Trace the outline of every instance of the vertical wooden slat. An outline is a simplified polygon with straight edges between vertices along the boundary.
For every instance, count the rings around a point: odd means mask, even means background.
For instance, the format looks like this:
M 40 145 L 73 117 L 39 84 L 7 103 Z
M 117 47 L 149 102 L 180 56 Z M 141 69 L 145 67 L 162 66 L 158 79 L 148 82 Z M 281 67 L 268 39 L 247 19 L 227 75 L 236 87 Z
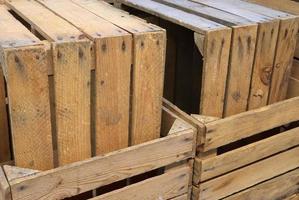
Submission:
M 129 35 L 122 37 L 103 38 L 96 41 L 96 71 L 95 69 L 96 77 L 96 127 L 96 155 L 107 153 L 127 147 L 129 140 L 129 107 L 130 73 L 132 58 L 131 56 L 132 52 L 132 37 Z
M 53 56 L 54 78 L 55 99 L 56 105 L 56 124 L 57 132 L 58 154 L 58 161 L 59 165 L 63 165 L 91 157 L 90 123 L 90 76 L 91 78 L 90 66 L 91 58 L 90 53 L 91 43 L 88 41 L 76 41 L 78 42 L 56 43 L 53 44 Z
M 287 90 L 291 71 L 293 64 L 293 59 L 294 53 L 296 46 L 296 37 L 298 30 L 298 18 L 291 18 L 287 20 L 282 20 L 280 23 L 280 30 L 277 43 L 276 54 L 273 72 L 269 100 L 269 104 L 271 104 L 285 99 L 287 94 Z
M 144 34 L 134 34 L 133 76 L 132 86 L 133 90 L 132 99 L 132 112 L 131 135 L 131 144 L 134 145 L 158 138 L 160 135 L 162 102 L 165 60 L 166 36 L 165 32 L 155 32 Z
M 9 136 L 8 123 L 6 105 L 6 99 L 5 101 L 6 95 L 5 87 L 4 76 L 2 70 L 1 63 L 0 66 L 0 139 L 0 162 L 10 161 L 11 157 L 10 149 Z
M 12 136 L 14 148 L 14 156 L 16 165 L 25 168 L 45 170 L 53 167 L 53 156 L 52 141 L 50 117 L 49 89 L 48 85 L 47 64 L 46 54 L 44 48 L 40 47 L 25 48 L 5 50 L 5 55 L 7 78 L 7 82 L 10 112 L 11 116 Z

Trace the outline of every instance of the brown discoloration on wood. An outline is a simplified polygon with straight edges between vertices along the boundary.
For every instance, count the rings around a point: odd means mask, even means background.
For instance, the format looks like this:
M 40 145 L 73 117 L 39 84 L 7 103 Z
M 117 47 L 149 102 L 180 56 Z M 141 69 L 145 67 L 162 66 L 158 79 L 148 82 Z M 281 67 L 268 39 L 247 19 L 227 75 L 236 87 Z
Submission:
M 4 51 L 5 59 L 5 65 L 7 73 L 7 82 L 10 113 L 11 115 L 12 136 L 14 147 L 14 154 L 16 165 L 27 168 L 46 170 L 53 167 L 53 158 L 52 141 L 50 117 L 50 111 L 49 94 L 47 70 L 47 62 L 45 50 L 41 47 L 30 47 L 32 48 L 27 48 L 7 50 Z
M 90 65 L 91 61 L 90 52 L 91 45 L 89 41 L 79 42 L 67 43 L 57 43 L 53 45 L 53 57 L 54 77 L 54 81 L 56 109 L 56 124 L 58 148 L 58 159 L 59 165 L 63 165 L 88 158 L 91 156 L 90 125 Z

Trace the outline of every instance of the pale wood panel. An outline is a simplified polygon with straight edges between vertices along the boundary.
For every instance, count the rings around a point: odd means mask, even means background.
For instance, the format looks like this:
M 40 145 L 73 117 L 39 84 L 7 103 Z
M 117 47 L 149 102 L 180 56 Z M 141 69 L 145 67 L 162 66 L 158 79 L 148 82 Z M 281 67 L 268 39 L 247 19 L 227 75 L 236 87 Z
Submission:
M 7 81 L 8 93 L 12 135 L 14 150 L 14 156 L 16 165 L 21 167 L 44 170 L 49 169 L 53 167 L 53 156 L 51 128 L 49 94 L 47 70 L 47 62 L 46 53 L 43 47 L 32 47 L 30 48 L 26 48 L 9 50 L 5 50 L 4 54 L 5 60 L 5 71 L 7 71 Z
M 143 199 L 141 200 L 164 199 L 170 199 L 181 195 L 188 192 L 188 187 L 189 179 L 191 174 L 191 170 L 189 166 L 185 166 L 168 172 L 162 175 L 152 178 L 146 180 L 126 187 L 91 199 L 89 200 L 120 200 L 118 199 L 127 200 L 138 200 Z
M 299 151 L 299 147 L 287 151 L 248 166 L 232 172 L 223 176 L 216 178 L 201 184 L 200 187 L 200 196 L 201 200 L 213 200 L 222 198 L 262 182 L 289 171 L 295 169 L 299 167 L 299 156 L 298 158 Z
M 262 159 L 293 147 L 299 144 L 299 138 L 298 136 L 299 132 L 299 128 L 296 128 L 285 132 L 271 137 L 248 145 L 226 153 L 207 159 L 202 160 L 200 159 L 196 159 L 195 169 L 194 180 L 197 184 L 201 181 L 205 181 L 206 180 L 220 175 L 230 171 Z
M 233 27 L 232 39 L 232 43 L 230 55 L 230 60 L 227 86 L 226 93 L 225 105 L 224 114 L 225 117 L 237 114 L 243 112 L 247 110 L 247 106 L 250 88 L 251 79 L 253 64 L 254 63 L 255 49 L 257 37 L 257 25 L 253 26 L 253 25 L 249 26 L 243 25 L 245 26 Z
M 6 105 L 6 92 L 5 87 L 4 76 L 2 71 L 1 62 L 0 64 L 0 131 L 0 139 L 1 137 L 0 144 L 0 162 L 3 162 L 8 161 L 11 159 L 10 146 L 9 136 L 8 121 Z
M 132 52 L 132 40 L 131 36 L 123 36 L 125 37 L 104 38 L 96 42 L 96 68 L 95 72 L 96 82 L 96 125 L 96 154 L 98 155 L 127 147 L 129 142 L 129 110 L 130 88 L 130 76 Z
M 139 9 L 143 11 L 162 18 L 164 19 L 183 26 L 196 32 L 203 34 L 210 30 L 224 28 L 224 26 L 206 19 L 177 9 L 171 7 L 154 1 L 152 0 L 145 0 L 141 1 L 137 0 L 120 0 L 119 2 L 126 5 Z
M 5 173 L 1 166 L 0 167 L 0 200 L 11 200 L 10 186 L 9 185 L 8 181 L 7 181 Z
M 161 117 L 162 100 L 163 90 L 164 75 L 166 44 L 166 32 L 154 32 L 152 33 L 134 35 L 134 39 L 133 50 L 134 48 L 133 56 L 132 95 L 132 109 L 131 140 L 131 144 L 133 145 L 148 141 L 160 137 Z
M 261 108 L 236 115 L 220 120 L 206 124 L 207 129 L 206 136 L 206 142 L 203 148 L 205 151 L 219 147 L 224 145 L 262 132 L 294 121 L 297 121 L 299 118 L 298 114 L 299 110 L 299 98 L 295 98 L 291 99 Z M 281 113 L 278 116 L 277 113 Z M 239 125 L 242 124 L 242 126 Z
M 231 196 L 224 199 L 225 200 L 246 200 L 259 199 L 268 200 L 279 199 L 283 199 L 287 200 L 289 198 L 286 198 L 297 192 L 298 192 L 299 187 L 297 183 L 298 183 L 299 177 L 299 169 L 294 170 L 278 177 L 272 179 L 261 184 L 255 186 L 244 191 Z M 298 199 L 294 199 L 290 198 L 290 200 L 296 200 Z
M 271 86 L 269 100 L 269 104 L 271 104 L 285 99 L 287 92 L 289 79 L 293 63 L 293 58 L 296 45 L 296 35 L 298 31 L 298 24 L 299 26 L 298 20 L 299 18 L 289 18 L 291 19 L 282 20 L 280 24 L 280 30 L 277 43 L 277 48 L 276 53 L 273 73 L 271 82 Z
M 40 173 L 36 175 L 16 180 L 10 183 L 11 185 L 13 199 L 16 200 L 22 199 L 23 200 L 58 199 L 72 196 L 124 179 L 177 162 L 190 158 L 193 154 L 193 143 L 195 139 L 195 132 L 191 129 L 186 131 L 176 133 L 164 138 L 151 141 L 146 143 L 108 154 L 104 156 L 94 158 L 76 163 L 63 167 Z
M 19 47 L 29 45 L 37 45 L 41 44 L 41 43 L 37 37 L 36 37 L 32 34 L 26 28 L 9 13 L 7 7 L 3 5 L 0 5 L 0 14 L 1 12 L 0 19 L 0 27 L 6 27 L 2 29 L 1 28 L 0 37 L 0 44 L 2 48 Z
M 90 122 L 90 68 L 91 58 L 90 53 L 91 43 L 88 41 L 84 42 L 64 43 L 58 43 L 53 45 L 54 84 L 55 98 L 56 105 L 55 109 L 56 113 L 56 120 L 58 156 L 58 161 L 59 165 L 63 165 L 85 159 L 91 157 L 91 145 Z
M 201 96 L 200 109 L 199 114 L 217 117 L 222 117 L 223 115 L 224 102 L 226 85 L 226 81 L 228 69 L 229 56 L 231 40 L 231 29 L 227 28 L 226 29 L 214 31 L 209 31 L 204 40 L 204 51 L 203 55 L 204 59 L 203 68 L 202 83 Z M 195 34 L 195 38 L 199 36 L 198 34 Z M 199 44 L 196 45 L 200 46 Z M 213 88 L 213 90 L 210 89 Z

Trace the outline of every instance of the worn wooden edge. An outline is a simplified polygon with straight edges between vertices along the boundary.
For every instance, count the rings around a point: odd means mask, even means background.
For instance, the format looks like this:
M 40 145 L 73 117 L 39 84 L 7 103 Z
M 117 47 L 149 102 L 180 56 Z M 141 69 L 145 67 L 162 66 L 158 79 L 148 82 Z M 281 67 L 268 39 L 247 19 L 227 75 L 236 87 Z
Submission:
M 265 200 L 281 199 L 288 200 L 296 200 L 299 199 L 298 193 L 299 187 L 298 183 L 299 175 L 299 168 L 282 175 L 269 180 L 263 183 L 257 185 L 238 193 L 228 197 L 223 200 L 238 200 L 257 199 L 257 198 Z M 297 195 L 297 199 L 296 198 Z
M 92 200 L 100 200 L 104 199 L 106 200 L 125 199 L 129 200 L 150 199 L 172 199 L 178 196 L 183 195 L 188 192 L 189 185 L 188 181 L 192 172 L 191 168 L 187 165 L 182 165 L 175 169 L 168 171 L 163 174 L 159 176 L 148 179 L 112 192 L 96 197 L 89 199 Z M 162 187 L 160 186 L 165 185 Z
M 242 147 L 228 152 L 220 155 L 205 159 L 196 158 L 194 168 L 194 179 L 193 177 L 194 184 L 198 184 L 203 181 L 222 175 L 228 172 L 260 160 L 299 145 L 299 138 L 298 136 L 299 132 L 299 128 L 295 128 L 262 140 Z
M 0 165 L 0 200 L 11 200 L 11 191 L 9 183 L 5 174 L 4 170 Z
M 280 175 L 286 173 L 299 167 L 299 157 L 297 156 L 299 152 L 299 146 L 284 152 L 255 163 L 227 174 L 208 181 L 202 183 L 198 186 L 200 190 L 200 196 L 201 200 L 220 199 L 228 196 L 268 180 Z
M 206 133 L 206 138 L 204 146 L 202 147 L 202 151 L 207 151 L 233 142 L 241 139 L 246 138 L 251 136 L 273 128 L 299 120 L 298 111 L 299 113 L 299 97 L 295 97 L 290 99 L 267 106 L 254 110 L 249 111 L 229 117 L 212 122 L 206 125 L 207 132 Z M 275 114 L 280 112 L 280 115 Z

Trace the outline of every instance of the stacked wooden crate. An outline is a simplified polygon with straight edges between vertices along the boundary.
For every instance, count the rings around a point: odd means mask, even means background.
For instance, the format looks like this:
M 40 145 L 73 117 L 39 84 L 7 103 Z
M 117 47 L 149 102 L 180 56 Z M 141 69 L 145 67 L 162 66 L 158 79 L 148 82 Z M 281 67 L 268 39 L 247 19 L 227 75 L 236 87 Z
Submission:
M 197 146 L 197 155 L 195 161 L 194 169 L 192 198 L 200 200 L 238 199 L 283 199 L 298 192 L 299 162 L 299 136 L 298 117 L 299 96 L 285 100 L 289 83 L 289 79 L 292 69 L 294 74 L 297 69 L 292 67 L 298 28 L 298 18 L 293 15 L 264 7 L 237 0 L 227 0 L 223 1 L 211 0 L 146 0 L 142 1 L 132 0 L 119 0 L 123 9 L 157 23 L 168 31 L 168 38 L 174 38 L 172 45 L 169 41 L 167 48 L 166 72 L 176 70 L 175 77 L 168 80 L 175 80 L 174 88 L 179 86 L 178 82 L 185 82 L 180 85 L 188 84 L 185 88 L 185 103 L 179 99 L 180 89 L 175 88 L 174 97 L 167 97 L 179 107 L 192 114 L 193 122 L 198 129 Z M 222 82 L 222 77 L 215 73 L 209 76 L 205 65 L 199 62 L 195 62 L 191 59 L 185 60 L 184 71 L 190 70 L 189 79 L 193 76 L 201 76 L 201 82 L 193 82 L 184 78 L 180 65 L 181 61 L 180 51 L 189 52 L 196 52 L 192 45 L 182 48 L 180 39 L 187 43 L 194 39 L 194 44 L 205 44 L 201 46 L 198 45 L 200 52 L 211 42 L 208 52 L 213 52 L 213 40 L 203 36 L 201 40 L 191 34 L 181 35 L 176 35 L 174 30 L 179 30 L 179 26 L 194 31 L 186 21 L 200 22 L 195 17 L 202 17 L 216 22 L 231 29 L 231 44 L 226 51 L 230 55 L 227 59 L 227 65 L 210 65 L 216 67 L 223 67 L 228 66 L 228 73 L 227 80 L 222 101 L 224 112 L 212 113 L 210 109 L 215 110 L 218 104 L 216 96 L 207 96 L 207 91 L 215 92 L 214 88 L 219 86 L 216 81 Z M 207 113 L 201 102 L 210 97 L 210 107 Z M 215 80 L 214 87 L 205 88 L 205 82 L 207 80 Z M 193 90 L 194 84 L 198 84 L 206 94 L 202 92 Z M 209 58 L 207 54 L 203 53 L 203 62 L 216 57 Z M 187 107 L 195 102 L 202 107 Z M 189 19 L 178 17 L 188 14 Z M 191 69 L 194 65 L 202 70 Z M 165 91 L 173 89 L 167 87 Z M 200 94 L 202 98 L 195 98 Z M 168 52 L 176 52 L 175 57 L 173 53 Z
M 273 8 L 296 15 L 299 15 L 299 3 L 295 1 L 287 0 L 278 0 L 274 1 L 270 0 L 247 0 L 245 1 L 251 2 Z M 299 96 L 299 34 L 297 34 L 297 41 L 296 50 L 294 55 L 293 68 L 292 73 L 290 78 L 290 82 L 288 90 L 288 96 L 289 98 L 297 96 Z
M 79 199 L 140 199 L 144 198 L 169 199 L 185 199 L 190 197 L 191 189 L 192 159 L 195 155 L 196 130 L 178 115 L 176 110 L 170 111 L 162 105 L 166 37 L 165 30 L 113 7 L 105 2 L 93 1 L 46 0 L 34 1 L 12 0 L 0 6 L 0 27 L 6 27 L 0 30 L 1 73 L 0 78 L 0 133 L 1 137 L 0 152 L 0 199 L 62 199 L 88 193 L 83 197 L 75 197 Z M 1 162 L 12 160 L 16 166 Z M 153 189 L 146 192 L 139 193 L 149 187 Z

